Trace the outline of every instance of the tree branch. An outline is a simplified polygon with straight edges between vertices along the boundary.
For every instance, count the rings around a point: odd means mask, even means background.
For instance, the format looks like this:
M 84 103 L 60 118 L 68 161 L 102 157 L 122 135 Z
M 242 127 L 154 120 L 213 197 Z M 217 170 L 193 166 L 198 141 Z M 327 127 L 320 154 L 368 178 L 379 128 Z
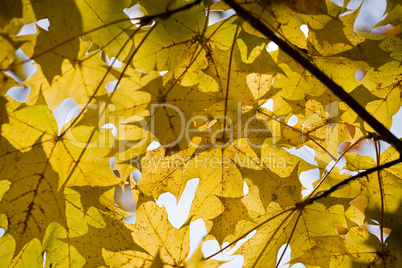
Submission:
M 255 29 L 259 31 L 268 38 L 277 44 L 280 48 L 312 74 L 332 91 L 337 96 L 343 101 L 365 121 L 379 134 L 381 135 L 383 140 L 389 143 L 400 152 L 402 152 L 402 142 L 396 137 L 385 127 L 369 113 L 352 97 L 331 79 L 312 63 L 286 42 L 278 36 L 263 23 L 252 15 L 234 0 L 222 0 L 227 4 L 243 19 L 251 24 Z
M 320 199 L 325 197 L 354 180 L 363 177 L 367 176 L 372 173 L 378 171 L 382 170 L 382 169 L 390 167 L 394 165 L 402 162 L 402 158 L 399 158 L 395 160 L 366 170 L 356 175 L 346 179 L 328 189 L 328 190 L 320 192 L 315 196 L 311 198 L 305 200 L 309 200 L 307 203 L 309 204 Z
M 178 8 L 173 10 L 169 10 L 167 6 L 166 11 L 166 12 L 161 13 L 149 16 L 144 16 L 140 18 L 140 24 L 143 25 L 147 25 L 151 23 L 153 19 L 158 18 L 168 18 L 172 15 L 178 12 L 183 11 L 189 9 L 194 6 L 201 3 L 202 0 L 197 0 L 195 1 Z M 170 5 L 169 3 L 168 7 Z

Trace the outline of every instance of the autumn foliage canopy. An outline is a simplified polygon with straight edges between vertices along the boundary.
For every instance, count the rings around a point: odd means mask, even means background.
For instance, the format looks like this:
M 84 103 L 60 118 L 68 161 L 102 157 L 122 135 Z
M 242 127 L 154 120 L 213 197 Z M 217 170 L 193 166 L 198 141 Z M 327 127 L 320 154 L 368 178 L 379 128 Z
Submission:
M 347 10 L 348 0 L 341 7 L 328 0 L 254 0 L 247 1 L 154 0 L 64 0 L 0 0 L 0 226 L 5 232 L 0 238 L 0 267 L 217 267 L 229 261 L 217 258 L 232 249 L 234 254 L 243 256 L 243 267 L 276 267 L 286 251 L 290 253 L 290 264 L 301 263 L 308 267 L 402 267 L 402 158 L 402 142 L 390 132 L 391 126 L 401 124 L 392 119 L 401 107 L 402 81 L 402 34 L 400 30 L 402 7 L 399 0 L 387 0 L 386 16 L 375 27 L 386 26 L 381 34 L 357 31 L 353 26 L 360 9 Z M 194 199 L 188 205 L 188 216 L 178 225 L 158 200 L 162 194 L 170 193 L 179 203 L 189 181 L 197 181 Z M 207 254 L 201 245 L 190 250 L 190 229 L 194 221 L 205 223 L 206 235 L 201 242 L 212 240 L 223 250 Z M 301 180 L 307 174 L 314 188 L 306 192 Z M 33 25 L 35 32 L 20 34 L 25 25 Z M 119 200 L 121 196 L 129 197 L 130 206 Z M 217 14 L 233 14 L 217 21 Z M 43 27 L 39 22 L 47 19 L 49 27 Z M 371 150 L 375 154 L 367 156 L 363 150 Z M 135 12 L 122 12 L 134 6 Z M 301 26 L 308 28 L 308 34 L 303 33 Z M 311 158 L 300 156 L 301 151 Z

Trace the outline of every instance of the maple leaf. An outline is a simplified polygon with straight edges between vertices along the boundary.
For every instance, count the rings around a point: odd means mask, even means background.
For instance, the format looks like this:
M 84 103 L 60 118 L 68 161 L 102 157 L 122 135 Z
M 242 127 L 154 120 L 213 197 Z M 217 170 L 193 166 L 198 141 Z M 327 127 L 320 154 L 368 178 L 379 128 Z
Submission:
M 228 240 L 231 241 L 235 240 L 235 237 L 244 237 L 244 234 L 251 230 L 260 223 L 265 222 L 256 234 L 255 234 L 234 253 L 241 254 L 245 257 L 243 267 L 254 267 L 259 266 L 264 267 L 273 267 L 275 266 L 277 250 L 279 250 L 280 246 L 287 240 L 287 234 L 283 232 L 276 232 L 284 224 L 288 224 L 288 218 L 286 214 L 281 214 L 282 211 L 279 206 L 272 202 L 267 209 L 267 213 L 262 217 L 256 223 L 247 221 L 238 223 L 236 227 L 236 233 Z M 257 246 L 262 243 L 264 247 Z M 276 241 L 273 243 L 270 241 Z
M 137 211 L 137 218 L 134 227 L 134 240 L 150 254 L 154 257 L 160 249 L 161 258 L 164 264 L 173 266 L 184 262 L 188 254 L 189 235 L 188 230 L 189 226 L 187 226 L 177 229 L 171 225 L 167 218 L 167 214 L 165 210 L 157 206 L 155 202 L 147 202 L 140 206 Z
M 70 217 L 65 215 L 69 208 L 65 205 L 64 185 L 87 185 L 92 183 L 88 180 L 81 181 L 81 175 L 74 178 L 73 174 L 76 169 L 73 164 L 69 166 L 61 165 L 60 156 L 55 151 L 62 150 L 74 158 L 74 152 L 79 153 L 75 155 L 77 160 L 76 165 L 81 159 L 86 166 L 83 154 L 84 150 L 70 145 L 68 139 L 58 139 L 55 121 L 47 106 L 39 105 L 36 106 L 29 106 L 21 109 L 8 119 L 2 119 L 8 121 L 8 125 L 3 123 L 1 144 L 3 155 L 1 159 L 1 177 L 11 182 L 11 188 L 3 195 L 1 211 L 7 215 L 10 222 L 9 232 L 15 237 L 17 252 L 27 243 L 34 238 L 42 239 L 49 224 L 56 222 L 65 227 L 69 225 Z M 12 133 L 24 132 L 29 135 L 29 139 L 19 139 Z M 114 185 L 111 183 L 107 178 L 106 185 Z M 12 106 L 8 105 L 8 113 L 12 110 Z M 6 136 L 14 146 L 5 138 Z M 78 178 L 81 183 L 74 180 Z M 89 164 L 85 169 L 93 165 Z M 105 172 L 111 171 L 106 168 Z
M 57 45 L 63 40 L 79 36 L 82 32 L 81 21 L 82 23 L 81 15 L 74 1 L 68 1 L 62 5 L 51 1 L 42 2 L 34 1 L 28 1 L 26 8 L 26 12 L 24 17 L 28 23 L 37 21 L 41 19 L 48 18 L 51 26 L 49 31 L 40 31 L 34 43 L 28 56 L 37 55 L 43 55 L 36 60 L 41 66 L 48 81 L 51 81 L 54 76 L 61 73 L 61 69 L 60 67 L 64 59 L 74 61 L 78 52 L 79 47 L 78 38 L 72 42 L 68 42 L 65 46 L 54 48 Z M 60 14 L 59 16 L 55 11 L 55 10 L 59 10 Z M 64 23 L 68 23 L 69 27 L 65 27 Z M 52 53 L 46 53 L 50 51 Z
M 380 265 L 401 265 L 400 252 L 400 245 L 394 244 L 391 246 L 386 246 L 386 253 L 384 253 L 379 242 L 373 235 L 368 232 L 363 228 L 356 227 L 351 229 L 345 237 L 345 245 L 350 254 L 341 254 L 340 258 L 336 258 L 335 265 L 343 265 L 347 264 L 352 265 L 357 265 L 369 267 L 374 267 Z M 362 252 L 364 254 L 359 254 L 358 252 Z
M 80 41 L 76 57 L 74 62 L 64 61 L 61 64 L 60 76 L 55 76 L 49 84 L 44 74 L 46 70 L 39 71 L 26 80 L 25 84 L 31 87 L 35 93 L 28 97 L 27 103 L 35 103 L 36 99 L 39 95 L 37 90 L 40 89 L 49 107 L 53 110 L 57 107 L 67 98 L 73 98 L 81 107 L 95 97 L 106 93 L 105 85 L 110 82 L 116 79 L 111 73 L 106 72 L 108 66 L 100 60 L 100 51 L 93 52 L 86 55 L 89 48 L 92 42 L 84 41 Z
M 150 128 L 152 128 L 154 134 L 160 143 L 166 147 L 173 147 L 186 148 L 188 139 L 183 137 L 184 132 L 191 121 L 188 120 L 198 111 L 209 107 L 217 102 L 217 97 L 215 96 L 200 92 L 195 87 L 187 88 L 176 84 L 176 81 L 168 81 L 164 86 L 162 83 L 162 78 L 160 77 L 152 81 L 142 89 L 145 90 L 151 95 L 148 106 L 150 117 Z M 155 124 L 156 118 L 161 121 L 157 124 Z
M 278 203 L 283 209 L 289 206 L 293 205 L 301 200 L 301 196 L 294 193 L 301 192 L 302 185 L 301 184 L 298 177 L 298 164 L 296 166 L 290 175 L 283 178 L 271 171 L 267 167 L 261 170 L 243 169 L 242 174 L 244 178 L 248 178 L 258 187 L 260 199 L 265 209 L 271 202 Z
M 49 20 L 50 26 L 48 31 L 41 31 L 33 45 L 34 52 L 32 57 L 38 57 L 37 62 L 41 65 L 47 80 L 51 82 L 53 77 L 62 73 L 61 66 L 66 58 L 71 64 L 75 61 L 79 60 L 79 38 L 84 32 L 88 32 L 88 34 L 96 44 L 104 49 L 108 53 L 110 57 L 119 55 L 124 58 L 127 54 L 130 47 L 124 46 L 125 41 L 129 38 L 121 28 L 128 28 L 133 26 L 127 17 L 121 10 L 129 4 L 128 0 L 119 4 L 101 5 L 97 2 L 85 1 L 78 3 L 71 1 L 62 4 L 49 1 L 44 2 L 28 1 L 25 8 L 25 19 L 31 22 L 46 18 Z M 122 21 L 118 26 L 114 22 L 117 20 Z M 99 30 L 93 32 L 94 28 Z M 122 49 L 126 51 L 121 52 Z
M 71 130 L 61 137 L 57 136 L 56 124 L 55 120 L 49 109 L 43 105 L 29 106 L 19 110 L 11 117 L 9 124 L 2 125 L 3 136 L 8 138 L 14 146 L 22 151 L 27 151 L 34 145 L 41 146 L 46 153 L 49 160 L 44 163 L 50 163 L 55 170 L 59 175 L 59 187 L 64 184 L 71 186 L 95 185 L 100 182 L 100 178 L 104 178 L 104 186 L 116 184 L 117 180 L 110 176 L 110 169 L 108 166 L 108 160 L 97 157 L 104 164 L 92 162 L 92 155 L 107 155 L 110 150 L 105 143 L 101 145 L 92 148 L 87 148 L 91 142 L 102 142 L 103 139 L 98 138 L 93 127 L 80 127 L 73 132 Z M 15 134 L 21 132 L 29 133 L 29 139 L 15 139 Z M 61 165 L 61 154 L 65 159 L 69 159 L 70 165 Z M 93 172 L 97 172 L 98 177 L 93 177 Z M 82 174 L 78 176 L 73 174 L 77 172 Z
M 2 156 L 1 178 L 10 181 L 12 186 L 3 196 L 0 211 L 8 216 L 9 225 L 8 232 L 14 237 L 16 244 L 16 251 L 19 252 L 23 246 L 34 238 L 38 238 L 42 240 L 46 229 L 49 224 L 54 221 L 66 225 L 64 197 L 63 192 L 58 191 L 58 178 L 57 174 L 51 167 L 43 150 L 40 146 L 35 146 L 28 152 L 22 153 L 11 146 L 3 139 L 2 144 L 2 152 L 6 152 L 7 157 Z M 3 167 L 13 165 L 14 172 Z M 14 159 L 19 159 L 18 163 L 22 168 L 18 167 Z
M 213 224 L 213 228 L 211 230 L 209 234 L 214 236 L 220 244 L 221 244 L 226 236 L 235 232 L 235 225 L 242 220 L 251 220 L 245 205 L 242 203 L 241 198 L 220 198 L 221 203 L 222 202 L 224 210 L 222 214 L 212 220 Z
M 165 20 L 164 23 L 148 29 L 143 29 L 134 37 L 135 45 L 140 42 L 148 32 L 152 31 L 148 38 L 149 45 L 138 50 L 134 57 L 134 64 L 136 68 L 145 72 L 149 72 L 153 70 L 163 71 L 170 70 L 174 72 L 175 78 L 182 76 L 188 69 L 188 65 L 192 60 L 192 55 L 198 55 L 199 45 L 198 40 L 205 24 L 205 18 L 200 11 L 203 10 L 203 6 L 200 2 L 184 12 L 174 14 Z M 141 6 L 147 11 L 148 15 L 153 15 L 164 12 L 160 5 L 155 5 L 146 1 L 142 1 Z M 169 5 L 169 8 L 174 9 L 179 7 L 185 5 L 185 1 L 177 1 L 170 3 L 166 2 L 165 5 Z M 194 65 L 200 65 L 203 61 L 202 57 L 197 57 L 196 61 L 200 61 Z
M 46 262 L 45 267 L 56 266 L 81 266 L 85 264 L 85 260 L 79 253 L 76 248 L 63 242 L 69 235 L 67 230 L 58 223 L 53 222 L 48 226 L 42 245 L 43 250 L 46 252 Z M 43 260 L 42 265 L 43 267 Z
M 88 266 L 97 266 L 105 264 L 102 255 L 103 251 L 107 250 L 111 254 L 110 252 L 118 252 L 128 250 L 143 252 L 145 251 L 134 242 L 130 226 L 120 220 L 108 215 L 104 215 L 101 224 L 95 227 L 90 226 L 88 232 L 81 236 L 70 238 L 62 239 L 62 241 L 74 246 L 85 259 Z M 85 243 L 82 241 L 88 241 Z

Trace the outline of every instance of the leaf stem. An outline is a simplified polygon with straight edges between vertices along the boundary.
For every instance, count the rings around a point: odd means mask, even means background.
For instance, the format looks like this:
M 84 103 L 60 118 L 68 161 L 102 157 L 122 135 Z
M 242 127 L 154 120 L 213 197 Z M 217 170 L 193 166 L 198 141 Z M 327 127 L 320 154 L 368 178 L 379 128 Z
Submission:
M 289 246 L 291 240 L 295 232 L 295 230 L 297 226 L 299 220 L 302 214 L 304 209 L 301 209 L 299 212 L 298 217 L 297 215 L 296 221 L 293 227 L 287 243 L 286 244 L 285 248 L 282 253 L 278 261 L 277 260 L 276 268 L 278 268 L 280 263 L 283 258 L 286 251 Z
M 94 136 L 95 132 L 95 129 L 91 134 L 86 143 L 85 146 L 81 152 L 78 158 L 76 159 L 73 167 L 69 173 L 67 177 L 63 183 L 62 185 L 58 190 L 64 191 L 70 179 L 74 173 L 78 166 L 78 165 L 80 162 L 89 145 L 90 142 Z
M 259 224 L 255 227 L 248 231 L 226 246 L 222 248 L 222 249 L 207 257 L 204 259 L 210 259 L 218 254 L 222 252 L 231 246 L 247 236 L 248 234 L 257 229 L 263 225 L 276 218 L 288 212 L 291 212 L 285 219 L 281 224 L 280 226 L 285 222 L 290 215 L 292 215 L 295 210 L 295 206 L 291 208 L 281 212 L 266 220 Z
M 384 237 L 383 233 L 384 223 L 384 195 L 382 181 L 382 177 L 380 169 L 379 171 L 378 169 L 377 173 L 379 185 L 380 194 L 381 202 L 380 231 L 380 237 L 382 252 L 384 252 Z M 380 141 L 378 140 L 374 141 L 374 142 L 376 154 L 376 158 L 377 166 L 380 165 L 380 156 L 381 152 Z
M 226 92 L 225 96 L 224 115 L 224 119 L 222 131 L 223 131 L 222 135 L 222 139 L 225 139 L 225 134 L 226 124 L 227 108 L 229 95 L 230 79 L 231 70 L 234 48 L 236 45 L 236 40 L 238 32 L 238 31 L 240 27 L 241 20 L 239 20 L 237 26 L 234 36 L 230 54 L 229 61 L 228 71 L 227 80 Z
M 212 4 L 212 0 L 208 0 L 208 5 L 206 18 L 204 26 L 202 32 L 201 36 L 204 36 L 208 26 L 210 14 L 211 10 L 210 9 Z
M 288 215 L 286 217 L 279 225 L 274 231 L 273 233 L 266 244 L 263 249 L 260 253 L 251 267 L 255 267 L 257 263 L 258 262 L 265 251 L 274 237 L 275 235 L 285 222 L 292 216 L 295 211 L 296 210 L 292 210 L 292 212 Z

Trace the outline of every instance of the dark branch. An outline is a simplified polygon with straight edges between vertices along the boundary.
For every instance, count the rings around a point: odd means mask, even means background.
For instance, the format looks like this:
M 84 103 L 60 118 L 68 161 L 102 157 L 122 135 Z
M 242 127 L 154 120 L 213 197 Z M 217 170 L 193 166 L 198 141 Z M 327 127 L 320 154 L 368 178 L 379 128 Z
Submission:
M 202 0 L 197 0 L 188 4 L 173 10 L 169 10 L 167 6 L 166 11 L 166 12 L 149 16 L 144 16 L 140 19 L 141 21 L 141 25 L 147 25 L 151 23 L 153 19 L 158 18 L 168 18 L 172 15 L 178 12 L 183 11 L 189 9 L 194 6 L 201 3 Z
M 390 167 L 394 165 L 402 162 L 402 158 L 399 158 L 395 160 L 384 164 L 383 165 L 379 165 L 370 169 L 368 169 L 356 175 L 344 180 L 328 189 L 328 190 L 320 192 L 315 196 L 306 200 L 310 200 L 306 203 L 310 204 L 313 203 L 313 202 L 325 197 L 342 187 L 346 185 L 350 182 L 356 179 L 367 176 L 372 173 L 378 171 L 382 170 L 382 169 Z
M 389 143 L 400 152 L 402 152 L 402 142 L 369 113 L 352 97 L 331 79 L 312 63 L 286 42 L 279 37 L 263 23 L 252 15 L 234 0 L 222 0 L 227 4 L 243 19 L 248 22 L 257 30 L 274 42 L 285 52 L 312 74 L 332 91 L 337 96 L 343 101 L 365 121 L 379 134 L 381 135 L 383 140 Z

